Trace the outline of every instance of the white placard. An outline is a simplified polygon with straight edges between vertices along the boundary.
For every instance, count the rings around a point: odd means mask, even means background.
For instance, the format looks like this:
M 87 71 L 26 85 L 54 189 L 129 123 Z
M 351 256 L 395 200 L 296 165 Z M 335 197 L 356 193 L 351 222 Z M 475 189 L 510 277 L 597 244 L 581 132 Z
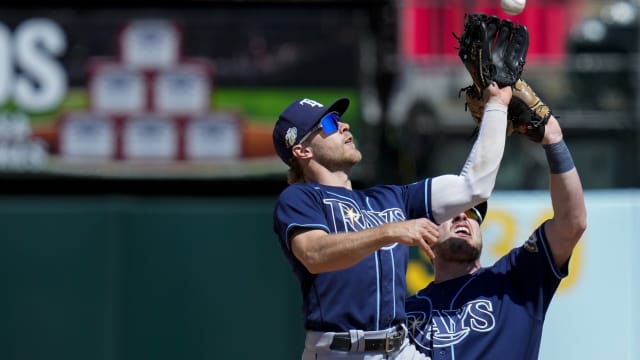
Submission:
M 152 116 L 140 117 L 127 119 L 123 128 L 123 154 L 126 160 L 137 159 L 153 159 L 174 160 L 177 154 L 178 144 L 178 136 L 175 124 L 171 119 Z
M 242 131 L 240 122 L 233 115 L 219 112 L 205 117 L 192 119 L 187 125 L 185 135 L 185 154 L 188 160 L 199 160 L 229 158 L 237 158 L 241 156 L 242 146 Z
M 113 123 L 107 119 L 93 114 L 74 114 L 65 119 L 61 124 L 59 136 L 60 136 L 60 151 L 61 155 L 67 157 L 98 158 L 111 159 L 114 155 L 116 146 L 115 141 L 116 137 Z
M 154 104 L 156 110 L 166 114 L 201 114 L 209 110 L 210 104 L 210 97 L 211 89 L 207 71 L 194 66 L 181 66 L 159 72 L 155 78 L 154 85 Z
M 159 19 L 148 19 L 146 20 L 135 20 L 126 25 L 121 34 L 120 41 L 122 60 L 124 64 L 140 68 L 151 69 L 159 69 L 168 67 L 178 62 L 180 54 L 180 34 L 176 25 L 170 21 Z
M 146 92 L 145 79 L 142 73 L 132 69 L 111 65 L 97 67 L 92 77 L 90 92 L 92 109 L 98 112 L 116 114 L 127 114 L 138 113 L 143 112 L 147 104 L 146 97 Z

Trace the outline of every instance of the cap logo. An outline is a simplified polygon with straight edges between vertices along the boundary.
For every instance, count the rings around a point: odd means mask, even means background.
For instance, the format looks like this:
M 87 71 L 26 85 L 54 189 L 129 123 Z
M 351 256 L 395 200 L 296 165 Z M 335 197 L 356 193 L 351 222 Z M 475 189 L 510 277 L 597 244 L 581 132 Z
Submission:
M 297 129 L 296 127 L 292 127 L 287 130 L 285 137 L 285 143 L 287 148 L 289 148 L 293 146 L 297 138 Z
M 323 107 L 324 105 L 316 101 L 309 99 L 305 99 L 307 98 L 303 99 L 298 103 L 301 105 L 309 105 L 313 107 L 319 106 L 317 107 Z

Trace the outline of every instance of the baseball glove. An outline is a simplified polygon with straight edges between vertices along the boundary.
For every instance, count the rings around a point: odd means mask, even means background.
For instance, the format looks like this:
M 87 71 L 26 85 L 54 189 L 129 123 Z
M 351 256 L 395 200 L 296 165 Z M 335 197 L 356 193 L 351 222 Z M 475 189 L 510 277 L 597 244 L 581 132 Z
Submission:
M 545 127 L 552 113 L 549 107 L 543 103 L 531 87 L 524 81 L 524 80 L 519 79 L 513 87 L 512 98 L 508 107 L 508 118 L 513 126 L 514 130 L 524 135 L 534 142 L 541 142 L 545 132 Z
M 544 136 L 545 127 L 552 113 L 549 107 L 544 103 L 540 99 L 531 87 L 522 79 L 518 79 L 512 89 L 512 97 L 508 107 L 508 123 L 507 134 L 510 135 L 515 132 L 519 133 L 524 135 L 533 141 L 540 142 Z M 461 90 L 461 92 L 465 92 L 465 108 L 471 115 L 478 128 L 482 120 L 485 102 L 474 86 L 470 86 Z
M 463 34 L 459 37 L 454 33 L 454 37 L 459 41 L 458 54 L 470 75 L 479 94 L 494 80 L 499 87 L 512 86 L 520 77 L 523 71 L 529 44 L 529 36 L 527 28 L 523 25 L 514 23 L 508 19 L 501 19 L 494 15 L 488 16 L 483 13 L 465 14 Z

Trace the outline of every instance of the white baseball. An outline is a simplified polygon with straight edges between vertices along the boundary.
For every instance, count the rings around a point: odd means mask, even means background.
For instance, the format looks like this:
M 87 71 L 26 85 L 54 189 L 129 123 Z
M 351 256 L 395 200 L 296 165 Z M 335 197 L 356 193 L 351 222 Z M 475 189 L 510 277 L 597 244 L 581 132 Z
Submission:
M 504 12 L 510 15 L 517 15 L 521 13 L 524 9 L 526 4 L 526 0 L 501 0 L 500 5 Z

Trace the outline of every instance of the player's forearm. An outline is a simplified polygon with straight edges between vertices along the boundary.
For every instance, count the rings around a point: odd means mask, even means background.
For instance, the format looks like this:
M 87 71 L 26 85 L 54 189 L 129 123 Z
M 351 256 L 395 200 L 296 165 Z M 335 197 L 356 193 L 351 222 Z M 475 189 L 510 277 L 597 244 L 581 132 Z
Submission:
M 489 198 L 494 188 L 497 175 L 502 157 L 504 152 L 507 120 L 507 107 L 501 104 L 487 103 L 478 136 L 459 176 L 450 175 L 438 176 L 432 180 L 432 209 L 434 213 L 434 217 L 438 223 L 442 222 L 467 209 Z
M 554 215 L 551 221 L 545 223 L 545 230 L 547 237 L 557 267 L 559 267 L 566 263 L 583 234 L 586 229 L 587 223 L 587 216 L 583 193 L 577 170 L 575 168 L 563 174 L 550 174 L 550 190 Z
M 483 119 L 480 128 L 478 136 L 461 172 L 460 176 L 468 179 L 469 186 L 472 186 L 472 193 L 478 195 L 486 200 L 490 195 L 493 189 L 504 150 L 506 138 L 507 116 L 507 108 L 505 105 L 493 103 L 487 103 L 485 107 Z
M 340 233 L 328 234 L 322 231 L 309 232 L 299 235 L 292 243 L 292 250 L 297 259 L 306 267 L 308 271 L 315 274 L 325 272 L 341 270 L 353 266 L 378 249 L 391 243 L 392 242 L 385 230 L 386 226 L 383 225 L 378 227 L 356 232 Z
M 562 222 L 561 228 L 569 233 L 580 232 L 583 230 L 586 217 L 586 212 L 583 191 L 579 175 L 576 168 L 570 151 L 564 140 L 558 121 L 552 115 L 546 128 L 545 134 L 542 144 L 549 165 L 550 175 L 550 190 L 554 213 L 554 217 L 558 222 Z
M 586 228 L 586 209 L 581 181 L 570 152 L 562 136 L 562 132 L 556 119 L 552 117 L 549 122 L 542 142 L 550 170 L 550 191 L 554 215 L 553 219 L 545 225 L 547 235 L 557 266 L 563 265 L 569 257 Z

